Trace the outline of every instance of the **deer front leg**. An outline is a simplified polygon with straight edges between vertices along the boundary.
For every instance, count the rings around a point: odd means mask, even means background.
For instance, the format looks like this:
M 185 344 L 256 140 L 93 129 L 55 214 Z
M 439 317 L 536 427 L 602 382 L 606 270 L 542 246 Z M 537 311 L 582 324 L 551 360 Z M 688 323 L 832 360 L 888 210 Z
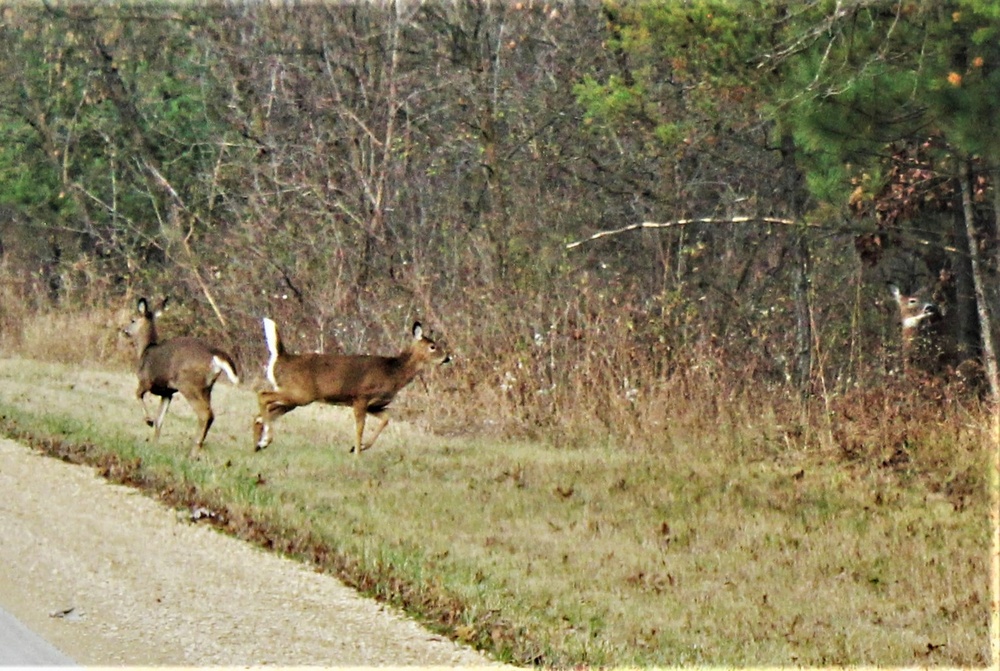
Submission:
M 143 412 L 144 421 L 148 427 L 152 427 L 155 425 L 155 421 L 150 415 L 147 405 L 145 401 L 145 397 L 148 392 L 140 388 L 137 392 L 136 396 Z
M 358 456 L 362 450 L 362 439 L 365 425 L 366 417 L 368 413 L 367 406 L 367 400 L 360 399 L 353 404 L 353 406 L 356 428 L 355 444 L 350 451 Z
M 154 427 L 154 441 L 159 439 L 161 428 L 171 402 L 172 397 L 168 396 L 163 396 L 161 399 L 158 415 L 153 425 Z

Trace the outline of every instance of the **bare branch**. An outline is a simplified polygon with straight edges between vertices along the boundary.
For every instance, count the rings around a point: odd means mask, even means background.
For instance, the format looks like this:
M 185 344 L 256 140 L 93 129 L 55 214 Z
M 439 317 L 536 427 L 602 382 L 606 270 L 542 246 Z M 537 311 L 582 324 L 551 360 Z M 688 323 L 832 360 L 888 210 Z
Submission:
M 757 223 L 799 227 L 807 229 L 838 233 L 857 233 L 870 232 L 871 228 L 866 226 L 828 225 L 786 218 L 759 216 L 739 216 L 727 218 L 719 218 L 709 217 L 689 219 L 682 219 L 665 222 L 644 222 L 610 230 L 601 231 L 583 239 L 565 244 L 566 249 L 572 249 L 594 240 L 640 229 L 654 229 L 677 228 L 695 224 L 707 224 L 730 225 L 748 223 Z M 968 254 L 955 246 L 934 241 L 919 235 L 930 235 L 930 231 L 916 230 L 905 232 L 896 230 L 898 234 L 916 244 L 928 247 L 935 247 L 953 253 L 964 255 Z
M 586 243 L 600 238 L 619 234 L 638 229 L 656 229 L 680 227 L 698 223 L 713 224 L 733 224 L 755 222 L 785 225 L 798 225 L 810 228 L 821 228 L 820 226 L 790 219 L 770 217 L 747 216 L 721 219 L 708 217 L 707 218 L 683 219 L 665 222 L 642 222 L 617 229 L 598 232 L 584 239 L 566 244 L 566 249 L 572 249 Z

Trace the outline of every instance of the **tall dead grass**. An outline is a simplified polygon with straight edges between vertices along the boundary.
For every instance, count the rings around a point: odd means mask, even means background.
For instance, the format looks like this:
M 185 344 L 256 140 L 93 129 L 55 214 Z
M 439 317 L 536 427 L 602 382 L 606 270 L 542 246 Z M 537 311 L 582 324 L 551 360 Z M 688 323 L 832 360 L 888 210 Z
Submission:
M 923 479 L 956 495 L 985 495 L 985 472 L 962 446 L 981 439 L 986 413 L 976 398 L 941 379 L 916 385 L 889 373 L 893 366 L 879 361 L 849 377 L 854 380 L 809 396 L 800 396 L 774 361 L 744 343 L 739 350 L 653 306 L 637 307 L 614 292 L 591 290 L 537 296 L 533 307 L 517 310 L 502 300 L 479 310 L 499 313 L 489 320 L 456 302 L 443 337 L 456 362 L 416 382 L 430 393 L 415 394 L 400 414 L 444 434 L 540 439 L 560 448 L 614 443 L 624 450 L 661 450 L 665 444 L 695 436 L 722 436 L 733 459 L 774 459 L 805 451 L 822 451 L 849 463 L 892 468 Z M 0 346 L 5 354 L 56 362 L 130 369 L 135 352 L 120 332 L 131 316 L 133 301 L 127 297 L 119 305 L 85 304 L 70 308 L 38 308 L 7 284 L 0 284 Z M 255 384 L 265 362 L 257 318 L 238 319 L 228 335 L 213 331 L 210 319 L 200 319 L 195 304 L 174 303 L 160 322 L 161 337 L 192 333 L 220 341 L 236 352 L 244 378 Z M 404 342 L 384 345 L 366 351 L 390 352 Z M 385 315 L 386 324 L 402 321 L 395 315 Z M 290 333 L 291 346 L 303 348 Z

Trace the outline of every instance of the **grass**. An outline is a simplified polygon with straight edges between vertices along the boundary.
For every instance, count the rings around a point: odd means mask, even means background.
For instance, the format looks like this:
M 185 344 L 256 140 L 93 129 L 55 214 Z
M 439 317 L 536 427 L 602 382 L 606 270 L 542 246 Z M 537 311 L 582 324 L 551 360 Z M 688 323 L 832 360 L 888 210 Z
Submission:
M 878 454 L 859 457 L 818 441 L 775 447 L 768 435 L 781 433 L 765 416 L 749 429 L 734 422 L 713 433 L 663 429 L 663 438 L 626 446 L 603 437 L 554 446 L 538 441 L 435 436 L 420 430 L 434 415 L 391 423 L 375 448 L 357 458 L 347 452 L 354 422 L 346 410 L 311 405 L 278 421 L 273 445 L 261 453 L 253 452 L 250 425 L 256 403 L 250 390 L 218 384 L 214 397 L 217 418 L 200 461 L 187 459 L 196 421 L 183 399 L 174 401 L 159 444 L 151 443 L 134 397 L 132 376 L 95 368 L 0 359 L 0 425 L 5 433 L 76 460 L 97 464 L 111 477 L 142 486 L 175 505 L 204 505 L 219 513 L 220 527 L 255 542 L 314 562 L 368 593 L 403 606 L 434 628 L 515 663 L 555 665 L 769 665 L 985 666 L 989 660 L 989 498 L 981 477 L 959 492 Z M 939 440 L 954 456 L 944 460 L 932 438 L 911 446 L 914 458 L 961 484 L 968 468 L 986 471 L 987 449 L 981 435 L 968 427 Z M 418 383 L 400 395 L 401 412 L 427 401 Z

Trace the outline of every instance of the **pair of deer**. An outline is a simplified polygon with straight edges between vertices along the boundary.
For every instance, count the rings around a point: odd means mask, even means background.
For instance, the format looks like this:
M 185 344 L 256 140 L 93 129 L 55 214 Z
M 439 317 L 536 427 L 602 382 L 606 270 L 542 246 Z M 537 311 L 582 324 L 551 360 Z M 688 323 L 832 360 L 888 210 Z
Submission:
M 286 352 L 273 319 L 263 318 L 263 326 L 268 353 L 267 378 L 274 389 L 258 391 L 259 414 L 254 421 L 255 449 L 260 450 L 271 444 L 273 420 L 296 408 L 318 402 L 353 407 L 356 429 L 355 445 L 350 450 L 357 453 L 372 446 L 389 420 L 386 409 L 397 393 L 427 367 L 448 362 L 450 358 L 446 351 L 425 335 L 419 321 L 412 328 L 413 341 L 398 356 L 307 354 L 295 354 Z M 178 337 L 159 342 L 155 321 L 166 303 L 166 298 L 155 312 L 144 297 L 137 302 L 137 314 L 123 332 L 134 340 L 138 355 L 138 386 L 136 394 L 141 405 L 147 425 L 154 427 L 154 439 L 158 439 L 162 424 L 174 394 L 181 393 L 193 408 L 201 424 L 192 455 L 200 451 L 214 420 L 210 391 L 223 372 L 234 385 L 239 383 L 235 361 L 224 351 L 193 337 Z M 156 419 L 150 416 L 144 397 L 150 393 L 162 399 Z M 368 414 L 380 421 L 367 444 L 361 443 Z

